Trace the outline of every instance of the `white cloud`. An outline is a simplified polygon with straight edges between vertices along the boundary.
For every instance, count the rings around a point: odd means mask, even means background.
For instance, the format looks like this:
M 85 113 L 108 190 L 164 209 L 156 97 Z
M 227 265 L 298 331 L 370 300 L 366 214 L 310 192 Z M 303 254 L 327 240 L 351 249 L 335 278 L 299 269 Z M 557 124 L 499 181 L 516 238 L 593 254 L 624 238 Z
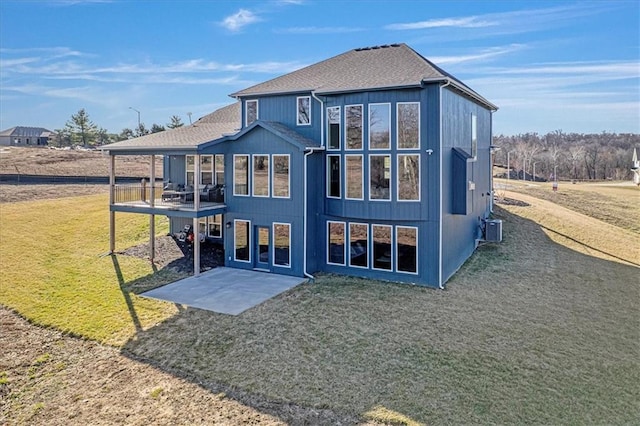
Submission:
M 364 31 L 364 28 L 354 27 L 319 27 L 312 26 L 308 27 L 293 27 L 280 29 L 273 31 L 281 34 L 337 34 L 359 32 Z
M 248 25 L 252 24 L 261 20 L 261 18 L 253 12 L 249 10 L 245 9 L 240 9 L 238 12 L 225 18 L 221 23 L 223 27 L 233 32 L 239 31 L 244 27 Z
M 429 58 L 433 63 L 440 65 L 447 65 L 464 63 L 469 62 L 476 62 L 485 61 L 500 56 L 524 49 L 527 45 L 519 44 L 512 44 L 507 46 L 494 47 L 481 50 L 477 53 L 464 55 L 446 56 L 433 56 Z
M 385 29 L 392 30 L 410 30 L 445 27 L 470 28 L 477 28 L 498 25 L 494 22 L 480 20 L 479 16 L 471 16 L 469 17 L 437 19 L 408 23 L 398 23 L 385 26 Z

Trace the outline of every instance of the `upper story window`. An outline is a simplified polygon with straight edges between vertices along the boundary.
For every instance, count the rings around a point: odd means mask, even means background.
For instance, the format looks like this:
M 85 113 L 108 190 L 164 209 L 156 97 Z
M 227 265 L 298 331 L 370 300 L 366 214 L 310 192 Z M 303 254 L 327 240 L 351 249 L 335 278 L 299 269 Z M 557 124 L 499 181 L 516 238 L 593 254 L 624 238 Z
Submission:
M 290 157 L 288 154 L 274 155 L 272 156 L 273 160 L 272 175 L 273 197 L 280 198 L 290 198 L 290 175 L 289 171 L 290 163 Z
M 361 200 L 364 198 L 363 191 L 363 156 L 359 154 L 357 155 L 345 155 L 345 163 L 346 173 L 345 171 L 346 190 L 345 199 L 352 199 Z
M 215 184 L 222 185 L 224 185 L 225 180 L 224 177 L 224 155 L 222 154 L 217 154 L 213 157 L 215 158 Z
M 477 157 L 477 117 L 475 114 L 471 114 L 471 155 L 475 160 Z
M 345 145 L 347 150 L 357 150 L 362 149 L 363 141 L 363 105 L 349 105 L 345 107 L 345 118 L 346 126 Z
M 369 155 L 369 200 L 391 200 L 390 186 L 391 166 L 391 155 Z
M 297 126 L 311 125 L 311 96 L 304 96 L 302 97 L 297 97 Z
M 252 123 L 258 119 L 258 100 L 247 100 L 245 103 L 245 113 L 246 117 L 245 121 L 245 125 L 248 126 Z
M 249 155 L 234 155 L 234 183 L 234 195 L 249 196 Z
M 380 104 L 369 104 L 369 149 L 390 149 L 391 115 L 391 108 L 389 103 L 384 103 Z
M 327 107 L 327 148 L 330 150 L 339 150 L 341 146 L 340 143 L 341 130 L 340 126 L 341 122 L 341 110 L 339 106 L 334 107 Z
M 269 197 L 269 192 L 270 188 L 269 181 L 269 155 L 254 155 L 253 156 L 253 196 L 262 197 Z
M 215 155 L 200 155 L 200 185 L 205 185 L 224 184 L 224 155 L 220 154 Z M 186 155 L 186 185 L 195 185 L 195 155 Z
M 397 145 L 398 149 L 418 149 L 420 146 L 420 103 L 416 102 L 403 102 L 397 104 Z
M 397 156 L 397 195 L 398 201 L 420 201 L 420 159 L 419 154 L 414 154 L 400 155 Z
M 327 155 L 327 197 L 334 198 L 341 198 L 341 155 Z

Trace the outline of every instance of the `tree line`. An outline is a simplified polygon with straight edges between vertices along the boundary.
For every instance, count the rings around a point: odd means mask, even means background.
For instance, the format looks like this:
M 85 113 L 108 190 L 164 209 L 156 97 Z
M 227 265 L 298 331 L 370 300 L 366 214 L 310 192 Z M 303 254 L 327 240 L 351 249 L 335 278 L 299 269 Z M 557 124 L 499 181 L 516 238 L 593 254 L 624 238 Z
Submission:
M 142 121 L 135 129 L 124 128 L 119 134 L 108 133 L 107 130 L 95 124 L 90 118 L 85 109 L 80 109 L 77 113 L 72 115 L 63 128 L 54 130 L 55 135 L 50 142 L 55 146 L 61 147 L 68 146 L 80 146 L 87 147 L 98 146 L 110 143 L 142 136 L 153 133 L 162 132 L 167 128 L 172 129 L 184 126 L 180 117 L 175 115 L 170 117 L 170 122 L 165 125 L 160 125 L 155 123 L 148 129 Z
M 632 156 L 634 147 L 640 148 L 640 135 L 627 133 L 612 133 L 604 132 L 596 134 L 566 133 L 561 130 L 556 130 L 543 135 L 528 133 L 511 136 L 499 135 L 493 137 L 493 144 L 499 148 L 494 157 L 494 165 L 509 168 L 511 178 L 531 180 L 552 180 L 555 173 L 556 179 L 577 180 L 624 180 L 631 179 Z M 504 177 L 508 176 L 505 170 Z

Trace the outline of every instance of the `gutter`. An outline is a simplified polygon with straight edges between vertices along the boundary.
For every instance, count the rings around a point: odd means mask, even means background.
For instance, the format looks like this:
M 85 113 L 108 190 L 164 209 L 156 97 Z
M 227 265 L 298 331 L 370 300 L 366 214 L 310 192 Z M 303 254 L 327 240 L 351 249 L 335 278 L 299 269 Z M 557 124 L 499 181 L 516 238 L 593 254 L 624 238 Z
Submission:
M 492 111 L 497 111 L 498 107 L 487 100 L 475 92 L 471 89 L 465 86 L 454 79 L 447 77 L 442 78 L 437 78 L 423 79 L 422 82 L 425 83 L 446 83 L 442 87 L 452 86 L 452 87 L 476 101 L 488 107 Z
M 439 214 L 439 228 L 438 233 L 439 243 L 439 254 L 438 285 L 440 289 L 444 290 L 443 279 L 443 212 L 444 214 L 443 205 L 443 124 L 442 99 L 443 89 L 451 84 L 451 80 L 447 79 L 445 85 L 440 85 L 439 90 L 439 137 Z
M 319 102 L 321 106 L 321 120 L 320 124 L 321 130 L 321 144 L 320 142 L 321 147 L 324 147 L 325 143 L 324 132 L 325 125 L 324 120 L 324 101 L 323 101 L 316 96 L 316 93 L 314 89 L 312 92 L 311 90 L 311 96 Z
M 307 214 L 308 210 L 307 192 L 308 188 L 307 181 L 308 183 L 308 157 L 315 152 L 324 151 L 324 147 L 322 146 L 318 148 L 308 148 L 308 151 L 304 155 L 304 172 L 303 208 L 304 233 L 303 236 L 303 270 L 304 276 L 308 278 L 313 281 L 316 280 L 314 276 L 308 273 L 307 268 L 307 262 L 308 218 Z

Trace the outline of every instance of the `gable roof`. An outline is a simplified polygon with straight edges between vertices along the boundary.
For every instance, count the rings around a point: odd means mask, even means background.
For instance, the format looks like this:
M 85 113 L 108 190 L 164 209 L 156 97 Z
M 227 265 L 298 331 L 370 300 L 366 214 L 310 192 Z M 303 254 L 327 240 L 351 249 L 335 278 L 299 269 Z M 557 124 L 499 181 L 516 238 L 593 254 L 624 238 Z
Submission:
M 243 136 L 252 131 L 258 127 L 262 128 L 277 136 L 301 150 L 306 150 L 312 148 L 321 148 L 319 143 L 302 135 L 286 126 L 278 122 L 256 120 L 250 126 L 246 127 L 241 131 L 234 135 L 228 136 L 224 141 L 214 142 L 217 143 L 221 143 L 229 140 L 234 141 L 239 139 Z
M 354 49 L 320 62 L 231 94 L 234 97 L 246 97 L 290 93 L 314 92 L 320 95 L 359 91 L 398 88 L 421 87 L 424 82 L 448 82 L 455 88 L 495 111 L 497 107 L 489 102 L 460 81 L 419 54 L 404 43 Z
M 55 133 L 45 128 L 20 126 L 16 126 L 0 132 L 0 136 L 9 136 L 32 137 L 48 137 Z

